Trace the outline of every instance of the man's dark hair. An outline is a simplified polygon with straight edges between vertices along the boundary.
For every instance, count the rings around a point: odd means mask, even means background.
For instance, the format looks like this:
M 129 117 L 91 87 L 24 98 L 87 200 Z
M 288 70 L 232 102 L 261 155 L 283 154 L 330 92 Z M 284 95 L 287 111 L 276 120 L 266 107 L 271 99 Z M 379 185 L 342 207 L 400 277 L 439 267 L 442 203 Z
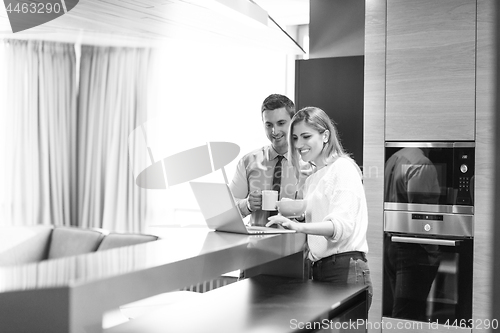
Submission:
M 262 104 L 261 111 L 262 112 L 269 110 L 269 111 L 285 107 L 291 118 L 293 117 L 296 111 L 295 110 L 295 106 L 293 102 L 287 97 L 283 95 L 277 94 L 271 94 L 266 98 Z

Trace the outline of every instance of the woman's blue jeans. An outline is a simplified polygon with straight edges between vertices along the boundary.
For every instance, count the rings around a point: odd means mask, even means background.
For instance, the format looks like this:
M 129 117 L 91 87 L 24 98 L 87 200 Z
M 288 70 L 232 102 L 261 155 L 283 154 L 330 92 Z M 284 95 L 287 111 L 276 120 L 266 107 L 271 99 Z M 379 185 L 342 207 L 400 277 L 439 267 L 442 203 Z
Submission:
M 370 273 L 365 254 L 361 252 L 346 252 L 324 258 L 319 261 L 312 263 L 312 279 L 317 281 L 330 282 L 337 285 L 348 284 L 346 285 L 353 284 L 353 285 L 360 284 L 368 286 L 368 309 L 370 308 L 373 296 L 373 290 Z

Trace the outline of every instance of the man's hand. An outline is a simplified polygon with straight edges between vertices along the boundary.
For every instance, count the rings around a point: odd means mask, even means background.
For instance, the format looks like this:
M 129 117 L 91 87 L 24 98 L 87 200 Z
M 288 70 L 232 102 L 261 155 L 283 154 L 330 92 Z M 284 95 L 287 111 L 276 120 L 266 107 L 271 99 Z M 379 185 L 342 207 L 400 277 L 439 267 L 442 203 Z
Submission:
M 260 210 L 261 210 L 262 206 L 262 192 L 257 190 L 250 192 L 249 196 L 247 198 L 247 205 L 251 212 L 255 211 Z

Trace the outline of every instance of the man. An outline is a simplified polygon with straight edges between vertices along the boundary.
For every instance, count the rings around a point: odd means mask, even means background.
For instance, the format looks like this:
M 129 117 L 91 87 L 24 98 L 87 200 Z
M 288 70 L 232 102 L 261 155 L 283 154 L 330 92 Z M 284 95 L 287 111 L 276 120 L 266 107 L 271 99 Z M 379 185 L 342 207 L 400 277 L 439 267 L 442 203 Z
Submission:
M 280 198 L 295 198 L 296 192 L 303 183 L 304 179 L 298 184 L 292 165 L 288 158 L 288 134 L 290 121 L 296 111 L 294 103 L 284 95 L 272 94 L 265 99 L 261 108 L 261 115 L 266 135 L 271 144 L 255 150 L 243 156 L 239 162 L 230 186 L 239 208 L 244 217 L 251 214 L 250 225 L 264 226 L 267 222 L 271 212 L 262 210 L 262 190 L 278 190 Z M 281 172 L 275 173 L 277 164 L 281 164 Z M 276 175 L 279 179 L 276 185 Z

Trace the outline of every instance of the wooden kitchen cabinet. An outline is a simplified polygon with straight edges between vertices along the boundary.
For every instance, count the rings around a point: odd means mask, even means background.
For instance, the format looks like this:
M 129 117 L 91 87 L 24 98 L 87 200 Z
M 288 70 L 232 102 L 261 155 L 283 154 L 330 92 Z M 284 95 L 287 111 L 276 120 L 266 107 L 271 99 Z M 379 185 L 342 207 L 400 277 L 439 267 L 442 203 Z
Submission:
M 475 60 L 476 26 L 476 0 L 387 0 L 386 81 L 386 108 L 385 137 L 387 141 L 404 140 L 428 141 L 433 140 L 475 140 Z

